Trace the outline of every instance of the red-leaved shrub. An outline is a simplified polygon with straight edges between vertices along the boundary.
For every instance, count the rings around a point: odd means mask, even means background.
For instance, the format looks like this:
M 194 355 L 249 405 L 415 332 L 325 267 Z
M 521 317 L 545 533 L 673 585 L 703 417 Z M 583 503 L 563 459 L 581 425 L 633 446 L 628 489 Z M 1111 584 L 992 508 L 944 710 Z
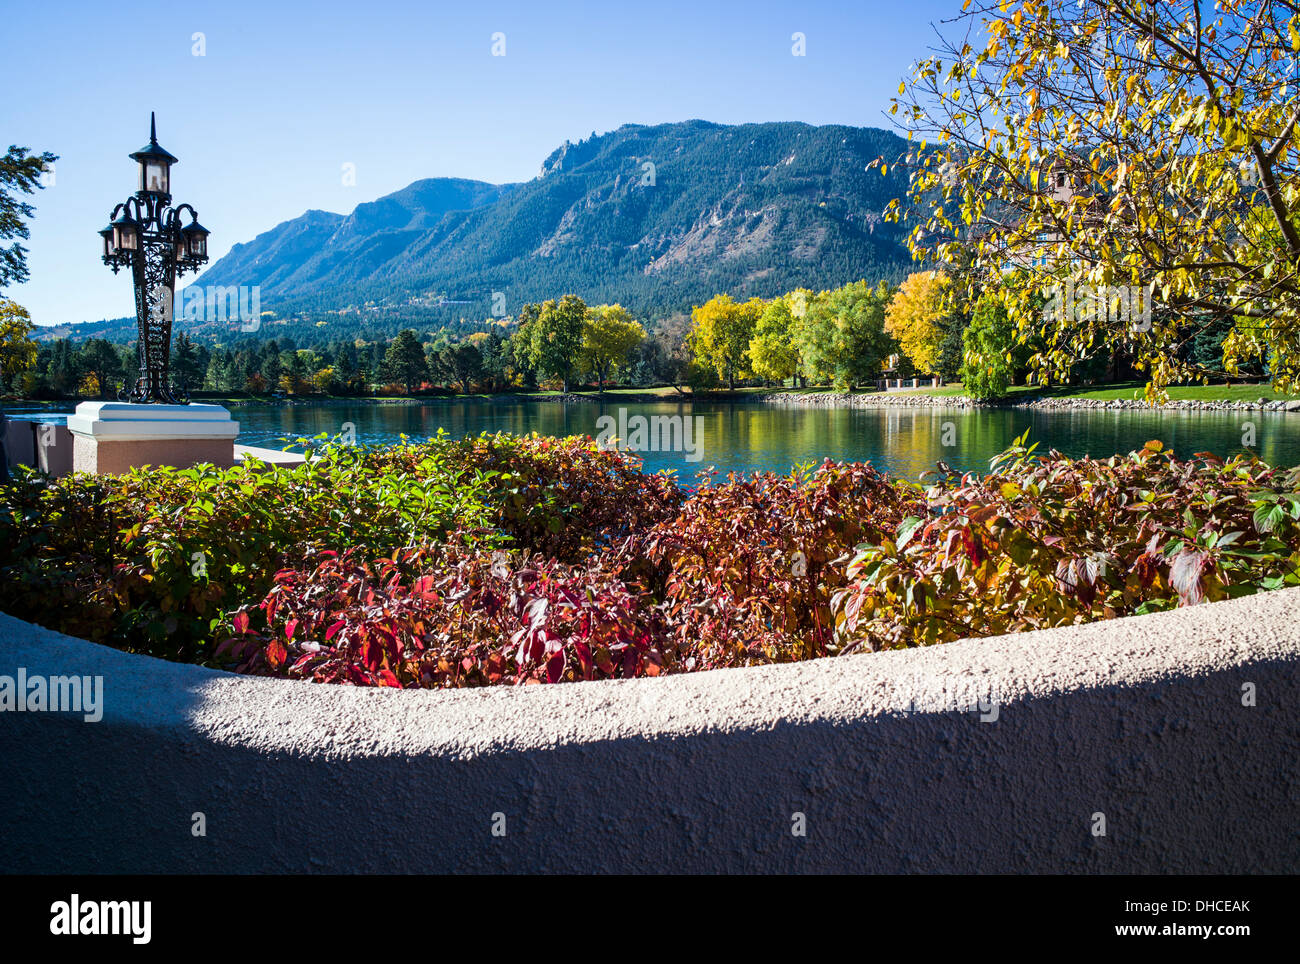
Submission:
M 995 460 L 990 475 L 946 475 L 927 493 L 933 512 L 916 513 L 885 538 L 866 541 L 848 568 L 849 582 L 833 601 L 846 649 L 879 649 L 921 645 L 1135 615 L 1300 584 L 1300 470 L 1275 469 L 1248 455 L 1226 462 L 1206 452 L 1181 461 L 1156 441 L 1133 453 L 1108 459 L 1070 459 L 1055 451 L 1039 458 L 1022 440 Z
M 843 565 L 856 545 L 892 531 L 905 516 L 925 509 L 917 488 L 892 480 L 863 463 L 834 463 L 828 460 L 813 471 L 799 470 L 783 477 L 774 474 L 730 475 L 721 483 L 706 481 L 690 496 L 676 518 L 660 523 L 621 547 L 620 556 L 626 574 L 634 574 L 664 603 L 674 640 L 693 668 L 781 662 L 825 655 L 834 650 L 834 620 L 830 605 L 833 593 L 847 584 Z
M 451 544 L 432 549 L 411 549 L 371 562 L 361 552 L 323 553 L 314 569 L 281 571 L 263 602 L 240 610 L 232 619 L 234 634 L 217 649 L 238 662 L 239 671 L 328 682 L 405 687 L 460 687 L 502 682 L 525 683 L 655 675 L 672 668 L 676 654 L 663 648 L 665 636 L 659 611 L 612 574 L 595 567 L 571 567 L 537 555 L 515 559 L 503 552 L 488 553 Z

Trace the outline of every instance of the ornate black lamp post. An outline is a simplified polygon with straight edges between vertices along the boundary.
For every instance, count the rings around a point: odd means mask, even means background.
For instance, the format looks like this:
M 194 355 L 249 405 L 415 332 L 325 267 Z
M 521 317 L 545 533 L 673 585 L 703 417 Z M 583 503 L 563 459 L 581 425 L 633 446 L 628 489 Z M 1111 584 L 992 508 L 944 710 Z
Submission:
M 175 280 L 186 271 L 194 271 L 207 262 L 207 231 L 198 223 L 196 211 L 188 203 L 171 207 L 170 168 L 178 160 L 157 143 L 154 117 L 151 113 L 151 132 L 149 145 L 129 155 L 140 167 L 137 193 L 111 210 L 111 224 L 99 232 L 103 239 L 103 260 L 116 273 L 125 266 L 132 270 L 139 333 L 138 352 L 141 373 L 130 391 L 122 393 L 124 400 L 139 403 L 186 404 L 189 398 L 173 389 L 168 376 Z M 190 223 L 182 227 L 182 212 L 189 212 Z

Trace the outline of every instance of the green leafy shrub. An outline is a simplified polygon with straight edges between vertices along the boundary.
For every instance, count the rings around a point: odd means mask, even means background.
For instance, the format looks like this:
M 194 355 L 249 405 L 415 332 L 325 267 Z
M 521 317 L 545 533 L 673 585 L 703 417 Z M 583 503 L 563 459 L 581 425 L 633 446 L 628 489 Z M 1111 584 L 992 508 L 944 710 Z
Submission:
M 368 465 L 386 470 L 421 471 L 416 467 L 429 451 L 490 481 L 486 496 L 493 524 L 519 547 L 573 563 L 628 536 L 675 515 L 685 496 L 668 474 L 643 474 L 641 457 L 627 452 L 601 449 L 590 436 L 555 438 L 497 433 L 451 440 L 441 436 L 422 444 L 372 448 L 367 455 Z
M 62 631 L 159 656 L 203 660 L 214 628 L 226 611 L 266 592 L 276 571 L 326 547 L 366 546 L 377 553 L 444 538 L 454 529 L 491 534 L 492 518 L 483 497 L 491 481 L 490 474 L 453 463 L 446 451 L 431 447 L 412 459 L 407 470 L 375 469 L 373 457 L 363 449 L 327 444 L 309 461 L 291 468 L 254 464 L 220 470 L 208 464 L 188 469 L 148 468 L 117 476 L 72 475 L 52 481 L 30 472 L 6 488 L 0 516 L 0 606 Z

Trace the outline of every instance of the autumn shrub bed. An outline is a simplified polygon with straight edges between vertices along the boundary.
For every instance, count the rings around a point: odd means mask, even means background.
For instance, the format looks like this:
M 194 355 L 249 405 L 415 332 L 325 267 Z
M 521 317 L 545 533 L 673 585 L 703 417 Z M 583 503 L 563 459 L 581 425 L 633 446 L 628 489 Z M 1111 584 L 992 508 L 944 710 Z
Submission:
M 72 476 L 54 481 L 29 473 L 2 490 L 0 517 L 0 608 L 55 629 L 136 651 L 257 674 L 361 685 L 451 687 L 637 677 L 912 646 L 1138 614 L 1300 584 L 1300 470 L 1275 469 L 1249 457 L 1178 459 L 1155 443 L 1125 457 L 1073 460 L 1017 443 L 982 475 L 939 472 L 919 485 L 886 477 L 865 464 L 824 463 L 785 475 L 703 476 L 694 484 L 642 471 L 634 455 L 599 449 L 590 438 L 553 439 L 499 434 L 379 447 L 320 445 L 302 466 L 138 471 L 119 477 Z
M 52 481 L 30 470 L 0 492 L 0 608 L 70 634 L 168 658 L 203 661 L 212 657 L 212 641 L 229 623 L 229 613 L 268 592 L 279 569 L 306 563 L 324 549 L 363 548 L 374 557 L 454 538 L 483 547 L 534 542 L 559 556 L 572 558 L 625 534 L 616 506 L 630 500 L 647 519 L 670 516 L 681 494 L 663 477 L 641 475 L 614 452 L 602 452 L 580 439 L 557 440 L 496 435 L 458 441 L 440 437 L 421 444 L 378 448 L 319 444 L 311 461 L 286 468 L 254 462 L 233 468 L 143 469 L 119 476 L 72 475 Z

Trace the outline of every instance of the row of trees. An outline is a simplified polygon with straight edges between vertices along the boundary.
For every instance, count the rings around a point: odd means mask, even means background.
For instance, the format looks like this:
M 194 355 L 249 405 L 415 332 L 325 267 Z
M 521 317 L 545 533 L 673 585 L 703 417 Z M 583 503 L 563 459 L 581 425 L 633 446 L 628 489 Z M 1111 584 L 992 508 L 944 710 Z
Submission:
M 8 389 L 26 397 L 45 398 L 76 396 L 112 398 L 138 376 L 139 366 L 135 345 L 120 345 L 103 338 L 92 338 L 80 343 L 64 338 L 42 343 L 32 342 L 25 363 L 13 372 L 6 371 Z M 171 359 L 172 381 L 181 389 L 191 391 L 202 388 L 209 349 L 195 344 L 182 333 L 174 342 Z
M 592 375 L 602 391 L 612 376 L 625 370 L 636 351 L 647 338 L 646 330 L 619 304 L 588 307 L 580 297 L 570 294 L 559 299 L 523 306 L 517 318 L 518 325 L 512 340 L 513 354 L 521 372 L 527 377 L 552 379 L 559 382 L 562 390 L 567 391 L 574 376 Z
M 567 391 L 576 379 L 603 389 L 614 382 L 633 387 L 690 385 L 695 391 L 750 382 L 826 385 L 848 391 L 887 374 L 903 377 L 921 374 L 961 380 L 969 395 L 994 398 L 1031 376 L 1039 337 L 1020 333 L 995 290 L 970 303 L 954 295 L 954 282 L 939 270 L 911 274 L 898 288 L 858 281 L 822 293 L 800 288 L 770 300 L 717 295 L 691 312 L 661 321 L 650 333 L 619 304 L 589 307 L 575 295 L 523 307 L 514 326 L 498 324 L 458 339 L 446 329 L 422 337 L 409 328 L 386 342 L 338 341 L 301 349 L 289 338 L 208 348 L 179 333 L 173 344 L 171 372 L 174 385 L 187 392 L 355 395 L 428 391 L 495 392 L 553 386 Z M 96 338 L 77 344 L 66 338 L 38 345 L 30 339 L 30 321 L 13 302 L 0 302 L 0 339 L 5 341 L 4 371 L 7 387 L 28 397 L 113 397 L 137 372 L 135 347 Z M 1113 381 L 1134 373 L 1119 349 L 1076 362 L 1071 371 L 1072 382 Z M 1231 323 L 1211 328 L 1185 349 L 1206 366 L 1221 358 Z
M 464 341 L 453 341 L 441 332 L 423 344 L 413 330 L 405 330 L 386 343 L 339 341 L 311 348 L 296 348 L 288 338 L 235 349 L 216 349 L 209 353 L 202 388 L 215 392 L 360 395 L 378 391 L 404 391 L 408 393 L 431 388 L 468 392 L 480 387 L 491 392 L 511 388 L 514 377 L 508 352 L 509 340 L 498 331 L 474 334 Z
M 862 281 L 818 293 L 802 288 L 768 301 L 717 295 L 687 315 L 661 321 L 652 335 L 619 304 L 589 307 L 576 295 L 524 306 L 513 329 L 500 325 L 455 341 L 446 330 L 422 338 L 409 328 L 385 343 L 341 341 L 300 349 L 289 339 L 246 342 L 232 348 L 197 344 L 184 333 L 177 334 L 172 348 L 171 375 L 176 387 L 186 392 L 360 395 L 375 392 L 497 392 L 551 385 L 567 391 L 574 380 L 588 380 L 602 390 L 613 382 L 640 387 L 689 384 L 697 390 L 754 380 L 832 385 L 845 391 L 877 379 L 885 368 L 904 376 L 915 372 L 965 378 L 977 394 L 997 395 L 1027 368 L 1026 353 L 1014 351 L 1015 329 L 991 302 L 968 326 L 966 314 L 945 308 L 945 277 L 935 271 L 912 275 L 896 290 Z M 13 353 L 10 388 L 28 397 L 113 397 L 137 375 L 136 348 L 95 337 L 79 344 L 64 338 Z M 0 331 L 29 324 L 16 305 L 0 309 Z
M 914 273 L 897 289 L 863 280 L 817 293 L 800 288 L 768 301 L 756 298 L 740 303 L 728 295 L 718 295 L 694 310 L 689 341 L 693 362 L 734 389 L 739 381 L 757 378 L 770 383 L 793 379 L 799 384 L 828 384 L 845 391 L 878 379 L 886 369 L 905 376 L 915 372 L 938 375 L 946 380 L 958 377 L 962 363 L 962 337 L 966 324 L 966 313 L 945 308 L 941 294 L 946 280 L 935 272 Z
M 301 349 L 289 338 L 242 342 L 234 347 L 198 345 L 184 333 L 176 334 L 171 355 L 171 378 L 176 387 L 187 392 L 360 395 L 380 391 L 414 393 L 418 391 L 499 392 L 553 382 L 567 388 L 569 379 L 590 378 L 603 388 L 614 379 L 647 386 L 673 380 L 683 367 L 664 346 L 671 340 L 648 338 L 643 327 L 618 305 L 589 308 L 573 295 L 559 301 L 526 306 L 514 332 L 502 325 L 455 341 L 445 330 L 422 337 L 409 328 L 386 342 L 338 341 Z M 137 373 L 136 345 L 114 344 L 106 339 L 31 341 L 31 323 L 18 305 L 0 303 L 0 336 L 14 327 L 16 348 L 5 353 L 6 388 L 28 398 L 113 397 Z

